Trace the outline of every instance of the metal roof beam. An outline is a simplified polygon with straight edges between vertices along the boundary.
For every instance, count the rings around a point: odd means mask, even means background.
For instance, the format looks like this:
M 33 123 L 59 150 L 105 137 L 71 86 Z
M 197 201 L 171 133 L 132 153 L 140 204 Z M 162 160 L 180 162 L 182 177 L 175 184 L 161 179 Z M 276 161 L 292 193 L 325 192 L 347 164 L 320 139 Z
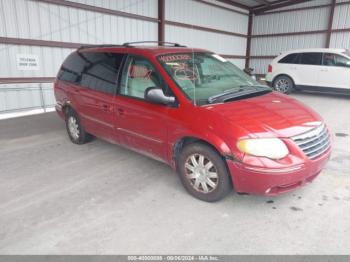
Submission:
M 217 0 L 215 1 L 230 5 L 236 7 L 241 8 L 246 10 L 250 10 L 250 7 L 246 5 L 235 2 L 228 0 Z
M 270 2 L 266 0 L 255 0 L 255 1 L 264 6 L 270 6 L 271 2 Z
M 255 15 L 256 14 L 262 13 L 268 11 L 289 6 L 306 2 L 307 2 L 312 0 L 285 0 L 281 1 L 277 1 L 271 2 L 269 6 L 267 7 L 263 5 L 257 7 L 251 8 Z

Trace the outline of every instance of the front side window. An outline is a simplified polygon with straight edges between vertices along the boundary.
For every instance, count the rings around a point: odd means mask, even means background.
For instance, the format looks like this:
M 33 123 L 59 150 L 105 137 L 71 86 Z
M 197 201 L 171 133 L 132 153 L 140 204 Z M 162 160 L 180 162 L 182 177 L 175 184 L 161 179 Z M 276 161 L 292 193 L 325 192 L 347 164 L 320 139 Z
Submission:
M 302 53 L 301 56 L 300 60 L 300 64 L 307 65 L 321 65 L 322 63 L 322 53 Z
M 217 102 L 224 102 L 220 99 L 228 99 L 234 95 L 246 93 L 248 91 L 259 90 L 267 87 L 263 87 L 233 64 L 218 55 L 210 53 L 181 53 L 179 54 L 168 54 L 158 56 L 158 60 L 169 75 L 174 80 L 177 85 L 186 95 L 190 99 L 199 105 Z
M 350 67 L 350 59 L 347 58 L 343 56 L 337 54 L 331 53 L 325 53 L 323 57 L 323 65 L 328 66 L 346 67 Z
M 128 96 L 143 99 L 145 98 L 145 92 L 147 88 L 152 87 L 159 87 L 165 91 L 165 85 L 163 80 L 159 74 L 155 69 L 151 62 L 144 58 L 139 56 L 134 56 L 130 55 L 127 60 L 123 70 L 121 81 L 120 89 L 119 93 Z

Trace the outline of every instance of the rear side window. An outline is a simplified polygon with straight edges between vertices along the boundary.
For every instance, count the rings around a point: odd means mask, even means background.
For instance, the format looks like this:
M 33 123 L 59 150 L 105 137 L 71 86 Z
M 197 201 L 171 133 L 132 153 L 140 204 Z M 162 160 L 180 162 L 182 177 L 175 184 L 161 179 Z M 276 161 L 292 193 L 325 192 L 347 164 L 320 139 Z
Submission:
M 321 65 L 322 63 L 322 53 L 302 53 L 300 59 L 300 64 L 307 65 Z
M 58 79 L 93 89 L 94 90 L 106 93 L 114 93 L 116 89 L 118 74 L 124 54 L 96 52 L 77 52 L 70 55 L 65 61 L 58 74 Z
M 61 80 L 76 84 L 79 84 L 80 80 L 81 73 L 84 68 L 86 64 L 86 62 L 79 52 L 75 52 L 77 53 L 73 53 L 69 56 L 68 56 L 61 67 L 57 77 L 60 81 Z
M 299 58 L 299 54 L 295 53 L 294 54 L 290 54 L 286 56 L 280 60 L 279 61 L 278 63 L 287 64 L 297 64 L 299 63 L 298 58 Z
M 80 85 L 90 88 L 97 91 L 111 94 L 115 93 L 117 81 L 118 74 L 124 54 L 107 53 L 97 52 L 86 52 L 81 54 L 84 58 L 86 64 L 81 74 L 81 78 Z

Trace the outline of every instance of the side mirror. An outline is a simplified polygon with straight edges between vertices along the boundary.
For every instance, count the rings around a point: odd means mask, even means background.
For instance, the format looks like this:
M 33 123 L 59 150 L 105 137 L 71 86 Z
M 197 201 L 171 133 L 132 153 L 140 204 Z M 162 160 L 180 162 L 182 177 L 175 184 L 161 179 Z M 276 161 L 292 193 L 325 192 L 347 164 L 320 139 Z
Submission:
M 146 100 L 154 103 L 167 105 L 176 103 L 175 102 L 175 97 L 171 96 L 166 96 L 161 88 L 155 87 L 150 87 L 145 90 L 145 98 Z

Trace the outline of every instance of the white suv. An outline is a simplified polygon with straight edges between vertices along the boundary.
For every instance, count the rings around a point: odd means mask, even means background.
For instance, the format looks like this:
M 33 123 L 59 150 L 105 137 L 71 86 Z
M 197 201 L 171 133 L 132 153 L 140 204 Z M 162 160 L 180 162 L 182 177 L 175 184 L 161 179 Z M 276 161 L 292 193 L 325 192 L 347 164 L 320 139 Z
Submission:
M 274 59 L 268 67 L 268 72 L 266 76 L 266 82 L 276 90 L 285 93 L 290 93 L 293 89 L 302 90 L 322 92 L 334 92 L 344 94 L 350 94 L 350 51 L 343 49 L 322 49 L 311 49 L 297 50 L 286 52 Z

